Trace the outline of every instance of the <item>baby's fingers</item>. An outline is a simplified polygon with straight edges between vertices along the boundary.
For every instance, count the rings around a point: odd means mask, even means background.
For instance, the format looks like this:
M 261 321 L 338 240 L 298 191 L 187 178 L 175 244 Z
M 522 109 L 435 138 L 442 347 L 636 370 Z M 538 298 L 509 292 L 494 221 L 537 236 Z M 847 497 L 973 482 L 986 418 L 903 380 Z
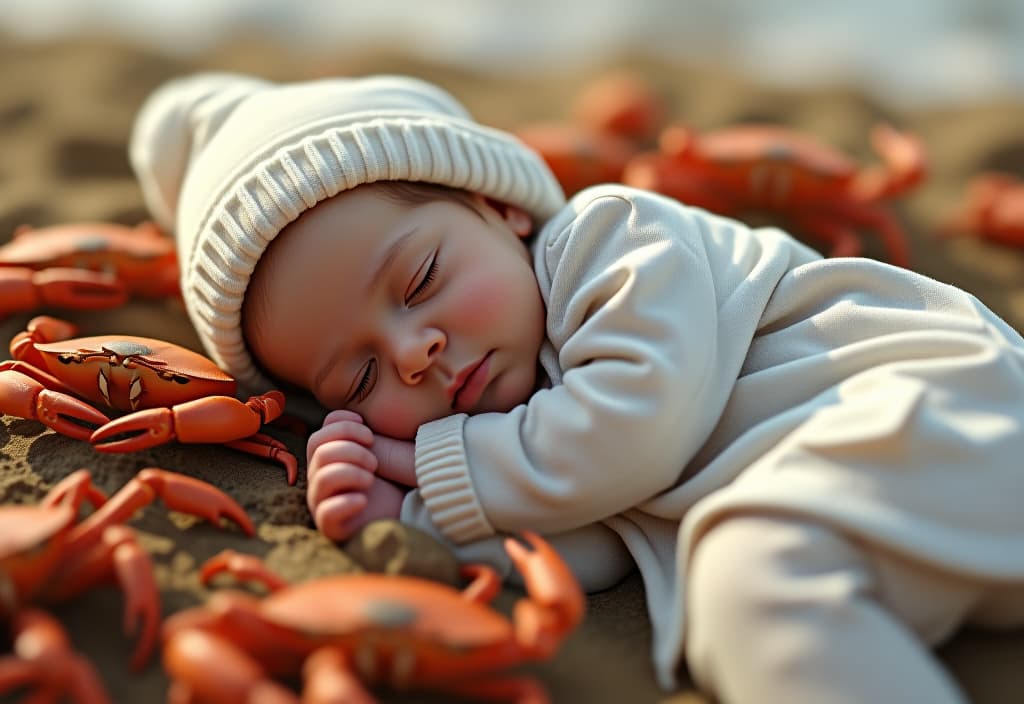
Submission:
M 314 476 L 324 467 L 332 464 L 345 463 L 356 465 L 369 472 L 375 472 L 378 466 L 378 461 L 374 453 L 366 447 L 356 442 L 343 440 L 337 441 L 332 440 L 324 443 L 319 446 L 310 453 L 307 464 L 307 479 L 311 482 Z
M 363 419 L 361 415 L 353 411 L 345 409 L 340 409 L 331 411 L 326 415 L 322 423 L 323 426 L 342 421 L 348 420 L 362 423 Z
M 335 496 L 351 493 L 364 493 L 369 490 L 375 479 L 375 475 L 368 471 L 356 465 L 345 463 L 337 463 L 323 466 L 310 478 L 307 490 L 307 501 L 310 511 L 315 515 L 321 503 Z
M 334 440 L 347 440 L 357 442 L 367 447 L 371 446 L 374 438 L 373 433 L 362 421 L 359 416 L 350 412 L 334 411 L 328 418 L 336 414 L 346 413 L 352 415 L 344 417 L 339 416 L 334 422 L 325 423 L 321 428 L 311 434 L 307 442 L 307 460 L 317 448 L 324 443 Z
M 367 496 L 362 493 L 348 493 L 329 498 L 318 505 L 314 513 L 314 519 L 318 529 L 327 537 L 332 540 L 341 541 L 345 540 L 355 533 L 366 520 L 361 520 L 361 516 L 367 504 Z

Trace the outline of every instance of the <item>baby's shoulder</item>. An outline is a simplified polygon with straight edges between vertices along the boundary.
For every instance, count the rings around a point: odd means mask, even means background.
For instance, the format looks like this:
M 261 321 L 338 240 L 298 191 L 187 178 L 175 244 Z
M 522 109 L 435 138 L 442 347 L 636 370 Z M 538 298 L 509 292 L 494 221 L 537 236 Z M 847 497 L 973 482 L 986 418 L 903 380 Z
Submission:
M 681 219 L 691 220 L 698 215 L 697 211 L 678 201 L 656 193 L 619 184 L 604 184 L 584 189 L 573 196 L 560 211 L 547 221 L 539 231 L 535 243 L 542 248 L 565 246 L 570 240 L 584 238 L 592 244 L 611 237 L 620 237 L 623 233 L 631 231 L 652 232 L 663 229 L 667 223 L 676 223 Z
M 586 188 L 575 194 L 567 203 L 566 210 L 579 216 L 584 216 L 596 210 L 613 210 L 627 208 L 632 211 L 660 211 L 666 214 L 688 213 L 693 209 L 679 201 L 656 192 L 614 183 L 607 183 Z

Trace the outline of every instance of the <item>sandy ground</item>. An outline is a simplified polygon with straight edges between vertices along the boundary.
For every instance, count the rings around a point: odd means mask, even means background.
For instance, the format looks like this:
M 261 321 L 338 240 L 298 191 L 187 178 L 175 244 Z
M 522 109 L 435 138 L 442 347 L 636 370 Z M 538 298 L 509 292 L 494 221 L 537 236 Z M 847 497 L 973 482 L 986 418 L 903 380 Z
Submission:
M 240 41 L 196 60 L 169 59 L 105 42 L 26 47 L 0 42 L 0 239 L 24 222 L 38 227 L 87 219 L 134 223 L 146 217 L 127 163 L 125 145 L 134 112 L 149 91 L 165 79 L 197 68 L 243 70 L 276 79 L 296 79 L 334 73 L 411 72 L 439 82 L 461 99 L 480 120 L 505 127 L 566 115 L 569 99 L 600 66 L 587 73 L 502 80 L 380 56 L 352 58 L 299 58 L 257 41 Z M 912 240 L 914 269 L 974 292 L 1019 330 L 1024 329 L 1024 253 L 966 239 L 939 241 L 932 231 L 960 195 L 968 177 L 982 168 L 1002 168 L 1024 175 L 1024 105 L 1007 102 L 951 111 L 896 115 L 853 92 L 840 89 L 801 93 L 773 92 L 730 75 L 624 61 L 646 73 L 667 96 L 674 114 L 700 128 L 747 120 L 772 120 L 807 130 L 868 160 L 867 127 L 882 118 L 917 132 L 927 144 L 933 169 L 929 181 L 898 206 Z M 80 467 L 90 467 L 99 486 L 109 493 L 126 483 L 141 467 L 160 466 L 207 480 L 237 498 L 257 524 L 257 536 L 251 540 L 229 525 L 220 529 L 154 505 L 132 522 L 153 555 L 165 614 L 202 601 L 208 594 L 195 575 L 201 562 L 226 547 L 259 555 L 292 581 L 358 568 L 351 556 L 313 530 L 304 503 L 304 465 L 297 485 L 289 487 L 279 466 L 218 447 L 173 446 L 122 455 L 107 455 L 47 430 L 37 422 L 5 416 L 0 423 L 0 502 L 32 503 L 64 475 Z M 542 676 L 556 702 L 706 702 L 690 686 L 670 695 L 657 690 L 647 656 L 650 636 L 640 581 L 633 576 L 612 590 L 591 596 L 587 620 L 552 661 L 526 669 Z M 56 609 L 77 647 L 94 661 L 115 702 L 162 702 L 168 683 L 157 659 L 137 674 L 126 667 L 133 642 L 120 634 L 121 598 L 114 588 L 100 588 Z M 1024 687 L 1024 632 L 997 634 L 972 631 L 960 634 L 940 652 L 975 702 L 1017 702 Z M 178 303 L 137 301 L 113 312 L 61 314 L 81 324 L 82 334 L 127 333 L 158 337 L 196 348 L 197 342 Z M 26 313 L 0 323 L 0 339 L 7 339 L 29 320 Z M 272 431 L 302 458 L 304 439 L 284 431 Z M 508 589 L 497 601 L 506 609 L 516 594 Z M 428 701 L 409 695 L 387 701 Z

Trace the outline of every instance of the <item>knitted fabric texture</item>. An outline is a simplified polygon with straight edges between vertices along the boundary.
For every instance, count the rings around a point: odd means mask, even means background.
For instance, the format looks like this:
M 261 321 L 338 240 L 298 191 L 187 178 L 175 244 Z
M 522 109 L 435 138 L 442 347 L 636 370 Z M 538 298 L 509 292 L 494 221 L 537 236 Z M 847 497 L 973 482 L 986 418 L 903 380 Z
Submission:
M 523 209 L 543 223 L 565 204 L 562 190 L 543 160 L 509 133 L 477 124 L 454 98 L 434 85 L 410 77 L 388 76 L 325 79 L 282 85 L 235 74 L 201 74 L 168 83 L 149 97 L 138 115 L 131 139 L 130 158 L 149 210 L 163 228 L 175 235 L 179 251 L 182 295 L 191 321 L 210 358 L 239 381 L 241 393 L 256 393 L 272 386 L 248 352 L 242 332 L 241 313 L 246 290 L 262 253 L 287 224 L 321 201 L 359 185 L 384 180 L 424 181 L 469 190 Z

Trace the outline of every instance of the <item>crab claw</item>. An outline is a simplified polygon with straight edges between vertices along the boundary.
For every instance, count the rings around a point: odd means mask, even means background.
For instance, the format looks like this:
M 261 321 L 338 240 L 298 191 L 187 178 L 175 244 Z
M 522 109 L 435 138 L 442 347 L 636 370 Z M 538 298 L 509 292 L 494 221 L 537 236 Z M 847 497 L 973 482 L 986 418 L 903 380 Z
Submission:
M 290 485 L 295 483 L 297 472 L 297 460 L 279 443 L 259 434 L 262 424 L 276 418 L 283 409 L 284 396 L 278 392 L 271 392 L 260 397 L 254 397 L 245 402 L 226 396 L 209 396 L 179 404 L 171 408 L 153 408 L 135 412 L 109 422 L 93 432 L 89 438 L 95 449 L 105 452 L 127 452 L 150 448 L 175 440 L 184 443 L 198 443 L 223 444 L 259 456 L 277 460 L 285 467 Z
M 91 436 L 92 428 L 80 424 L 85 423 L 94 426 L 101 426 L 109 422 L 109 418 L 104 414 L 90 405 L 61 392 L 44 389 L 39 394 L 36 401 L 36 418 L 56 431 L 76 439 L 86 439 Z
M 11 340 L 9 347 L 12 357 L 16 360 L 27 361 L 39 367 L 46 367 L 35 348 L 34 343 L 39 342 L 51 342 L 70 339 L 76 335 L 78 331 L 77 326 L 70 322 L 48 316 L 38 316 L 30 320 L 25 330 L 15 335 Z
M 237 552 L 232 550 L 225 550 L 206 561 L 202 566 L 200 572 L 200 580 L 205 585 L 209 584 L 218 574 L 227 573 L 237 580 L 248 581 L 254 581 L 264 585 L 270 591 L 276 591 L 288 587 L 288 582 L 273 572 L 256 556 Z
M 90 434 L 89 440 L 96 450 L 106 452 L 128 452 L 155 447 L 175 439 L 173 412 L 167 408 L 153 408 L 133 413 L 107 422 Z
M 46 306 L 53 306 L 80 309 L 100 309 L 116 307 L 125 303 L 128 297 L 127 289 L 118 280 L 107 274 L 67 267 L 58 267 L 37 271 L 29 268 L 5 267 L 0 270 L 0 298 L 3 302 L 1 312 L 6 314 Z
M 82 309 L 100 309 L 116 307 L 125 303 L 129 296 L 126 287 L 111 274 L 74 268 L 52 268 L 39 271 L 31 278 L 44 305 Z
M 233 499 L 223 491 L 205 482 L 188 476 L 151 467 L 141 470 L 135 479 L 156 494 L 168 508 L 204 518 L 217 525 L 223 517 L 228 518 L 242 529 L 247 536 L 255 536 L 255 529 L 251 520 L 243 508 Z
M 883 165 L 863 170 L 858 176 L 851 189 L 854 196 L 866 202 L 872 202 L 900 195 L 920 183 L 925 176 L 928 168 L 927 159 L 923 145 L 917 137 L 897 130 L 887 124 L 879 124 L 874 127 L 871 133 L 871 140 L 876 152 L 882 157 Z
M 223 517 L 231 520 L 248 536 L 256 534 L 252 522 L 245 510 L 231 497 L 219 489 L 196 478 L 151 467 L 142 470 L 127 484 L 87 518 L 79 529 L 79 539 L 85 542 L 84 535 L 91 533 L 98 536 L 105 527 L 118 524 L 130 519 L 135 512 L 159 498 L 167 508 L 203 518 L 217 526 Z
M 90 437 L 95 426 L 101 426 L 109 422 L 108 417 L 88 404 L 64 393 L 48 389 L 38 381 L 12 368 L 0 372 L 0 413 L 18 417 L 38 420 L 55 431 L 76 439 L 85 440 Z
M 561 640 L 581 622 L 585 609 L 585 598 L 581 588 L 567 565 L 553 548 L 536 533 L 524 530 L 522 537 L 533 549 L 528 549 L 514 539 L 509 539 L 504 542 L 505 549 L 524 579 L 528 597 L 515 605 L 515 619 L 517 636 L 521 644 L 544 656 L 553 652 Z

